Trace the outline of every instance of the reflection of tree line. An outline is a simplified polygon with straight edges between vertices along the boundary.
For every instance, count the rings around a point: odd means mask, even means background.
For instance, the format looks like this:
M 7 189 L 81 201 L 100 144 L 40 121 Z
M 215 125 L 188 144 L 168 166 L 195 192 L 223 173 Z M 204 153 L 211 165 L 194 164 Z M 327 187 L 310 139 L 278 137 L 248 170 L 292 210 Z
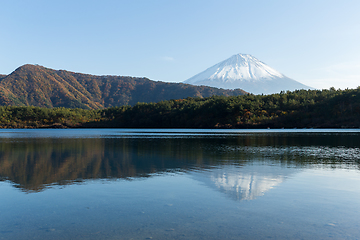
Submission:
M 354 149 L 360 143 L 358 135 L 311 135 L 271 135 L 267 134 L 249 135 L 228 137 L 162 138 L 109 138 L 67 139 L 12 139 L 0 141 L 0 178 L 10 180 L 23 189 L 37 191 L 42 189 L 47 184 L 66 184 L 76 180 L 100 178 L 121 178 L 144 177 L 154 173 L 160 173 L 170 171 L 185 171 L 193 169 L 209 169 L 213 166 L 230 164 L 243 165 L 248 164 L 249 160 L 254 161 L 271 161 L 285 166 L 304 165 L 316 163 L 337 165 L 341 159 L 329 156 L 326 160 L 306 149 L 311 146 L 320 149 L 326 147 L 330 148 L 342 146 Z
M 0 143 L 0 177 L 10 180 L 19 185 L 19 187 L 31 190 L 41 190 L 45 184 L 50 184 L 54 183 L 65 184 L 69 181 L 98 178 L 128 178 L 141 176 L 145 177 L 153 173 L 171 171 L 186 170 L 196 165 L 200 167 L 203 163 L 202 150 L 195 152 L 187 150 L 185 145 L 179 145 L 174 141 L 167 139 L 156 140 L 148 139 L 125 138 L 93 139 L 18 139 L 18 141 L 7 141 Z

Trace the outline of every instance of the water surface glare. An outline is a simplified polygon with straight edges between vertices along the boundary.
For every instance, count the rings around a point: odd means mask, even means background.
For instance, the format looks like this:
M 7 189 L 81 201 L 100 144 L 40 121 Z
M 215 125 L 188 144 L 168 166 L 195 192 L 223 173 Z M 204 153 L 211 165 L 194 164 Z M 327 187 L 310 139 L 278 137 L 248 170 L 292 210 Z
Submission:
M 47 129 L 33 130 L 0 130 L 0 239 L 200 239 L 360 239 L 360 131 L 356 129 L 246 130 L 142 129 Z

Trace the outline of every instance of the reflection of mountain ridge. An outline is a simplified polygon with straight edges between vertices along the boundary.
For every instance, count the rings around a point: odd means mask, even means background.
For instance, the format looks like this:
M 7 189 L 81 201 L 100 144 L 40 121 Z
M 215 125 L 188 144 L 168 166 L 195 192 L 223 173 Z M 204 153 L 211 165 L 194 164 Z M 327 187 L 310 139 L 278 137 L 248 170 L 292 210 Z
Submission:
M 77 139 L 20 139 L 0 142 L 0 178 L 10 180 L 23 189 L 34 191 L 39 191 L 46 185 L 57 183 L 58 184 L 65 184 L 85 179 L 104 178 L 121 178 L 146 177 L 154 173 L 158 173 L 170 171 L 185 171 L 195 165 L 200 166 L 204 163 L 201 151 L 195 152 L 189 151 L 188 146 L 185 141 L 181 144 L 175 144 L 167 139 L 162 139 L 154 140 L 150 139 L 128 138 L 99 138 Z M 213 160 L 207 159 L 208 162 Z
M 235 136 L 206 136 L 188 137 L 184 136 L 152 138 L 133 137 L 89 138 L 0 138 L 0 179 L 6 179 L 11 181 L 17 186 L 26 191 L 39 191 L 48 185 L 55 184 L 70 184 L 75 181 L 102 178 L 122 178 L 147 177 L 155 173 L 162 173 L 172 171 L 188 171 L 194 169 L 202 170 L 207 169 L 214 175 L 208 175 L 205 179 L 213 179 L 211 185 L 230 194 L 236 186 L 243 191 L 235 191 L 238 199 L 252 199 L 283 180 L 276 176 L 286 176 L 291 173 L 280 172 L 269 175 L 269 171 L 263 174 L 269 179 L 259 179 L 259 175 L 254 174 L 255 170 L 250 171 L 251 164 L 270 162 L 285 169 L 289 166 L 307 166 L 314 163 L 319 164 L 327 164 L 333 166 L 345 160 L 351 163 L 351 159 L 358 161 L 354 156 L 359 156 L 359 135 L 351 135 L 346 138 L 342 135 L 329 136 L 289 135 L 272 136 L 266 135 L 248 135 Z M 261 183 L 257 188 L 260 192 L 245 190 L 248 183 L 254 185 Z M 326 147 L 316 142 L 317 137 L 321 141 L 325 139 Z M 230 170 L 229 164 L 238 167 Z M 218 169 L 224 169 L 220 173 Z M 222 177 L 226 173 L 226 178 Z

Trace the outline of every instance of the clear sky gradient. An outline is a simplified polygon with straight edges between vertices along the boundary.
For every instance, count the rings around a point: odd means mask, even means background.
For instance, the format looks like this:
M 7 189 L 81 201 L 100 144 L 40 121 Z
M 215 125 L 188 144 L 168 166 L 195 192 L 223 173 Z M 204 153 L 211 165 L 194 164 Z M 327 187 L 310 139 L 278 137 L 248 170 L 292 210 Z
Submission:
M 321 89 L 333 86 L 338 89 L 355 88 L 360 85 L 360 0 L 239 0 L 235 1 L 227 0 L 207 1 L 187 0 L 150 0 L 113 1 L 75 0 L 50 1 L 46 0 L 0 0 L 0 74 L 8 74 L 23 64 L 37 64 L 50 68 L 100 75 L 121 75 L 141 77 L 170 82 L 181 82 L 213 65 L 238 53 L 250 54 L 289 77 L 307 85 Z

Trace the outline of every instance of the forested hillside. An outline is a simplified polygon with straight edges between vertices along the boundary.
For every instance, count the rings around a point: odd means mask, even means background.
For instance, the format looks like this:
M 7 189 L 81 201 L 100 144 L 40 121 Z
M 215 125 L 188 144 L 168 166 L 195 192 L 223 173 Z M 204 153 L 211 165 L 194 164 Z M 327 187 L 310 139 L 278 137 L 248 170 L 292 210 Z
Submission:
M 198 98 L 194 98 L 166 101 L 155 104 L 138 104 L 131 108 L 126 107 L 112 108 L 104 110 L 109 115 L 115 115 L 114 123 L 119 127 L 169 127 L 192 128 L 264 128 L 268 127 L 280 128 L 284 127 L 289 128 L 319 127 L 323 128 L 328 127 L 360 127 L 360 88 L 352 90 L 338 90 L 333 89 L 327 90 L 300 90 L 292 92 L 268 95 L 251 95 L 231 97 L 226 97 L 216 96 L 202 99 Z
M 138 102 L 157 102 L 165 100 L 185 98 L 188 97 L 209 97 L 214 95 L 233 96 L 246 94 L 247 93 L 239 89 L 235 90 L 226 90 L 202 86 L 195 86 L 179 83 L 170 83 L 153 81 L 146 78 L 141 78 L 117 76 L 99 76 L 77 73 L 61 70 L 55 70 L 36 65 L 24 65 L 8 75 L 0 75 L 0 106 L 35 106 L 52 108 L 53 107 L 79 108 L 88 109 L 96 109 L 127 105 L 134 105 Z
M 222 96 L 214 96 L 206 98 L 191 98 L 163 101 L 156 103 L 139 103 L 132 107 L 128 106 L 115 107 L 98 110 L 90 110 L 61 108 L 17 107 L 0 107 L 0 121 L 1 127 L 11 127 L 15 128 L 28 127 L 108 127 L 131 128 L 268 128 L 338 128 L 342 127 L 351 128 L 360 128 L 360 88 L 347 90 L 337 90 L 333 88 L 328 90 L 305 90 L 269 95 L 250 95 L 226 97 Z

